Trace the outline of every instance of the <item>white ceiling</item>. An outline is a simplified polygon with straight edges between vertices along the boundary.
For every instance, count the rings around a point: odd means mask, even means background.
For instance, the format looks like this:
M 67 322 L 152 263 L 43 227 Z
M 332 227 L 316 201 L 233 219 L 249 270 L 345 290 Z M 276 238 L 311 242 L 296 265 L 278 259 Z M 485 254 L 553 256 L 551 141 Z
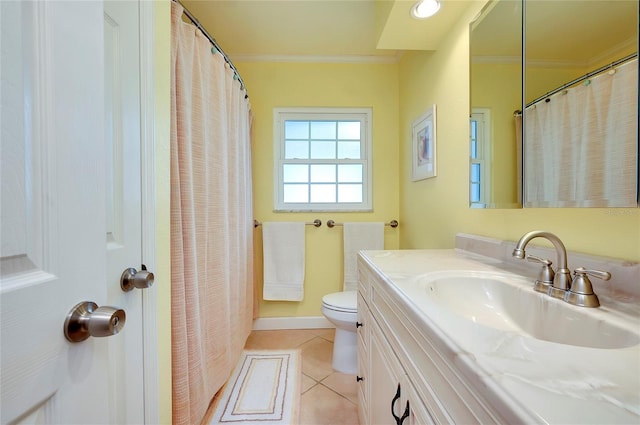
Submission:
M 451 28 L 472 5 L 477 9 L 488 0 L 441 0 L 441 10 L 434 16 L 424 20 L 413 19 L 409 12 L 416 0 L 181 0 L 182 4 L 194 15 L 233 60 L 270 60 L 277 59 L 319 61 L 396 61 L 403 50 L 437 50 L 441 41 Z M 626 0 L 555 0 L 528 2 L 527 13 L 527 58 L 543 61 L 576 61 L 588 62 L 608 48 L 616 45 L 628 50 L 628 43 L 636 44 L 637 18 L 637 2 Z M 492 3 L 486 7 L 493 10 L 486 19 L 482 19 L 472 39 L 472 49 L 477 56 L 520 56 L 521 18 L 520 2 L 506 0 Z M 573 22 L 577 19 L 585 23 L 582 30 L 574 28 Z
M 436 50 L 444 35 L 452 27 L 474 0 L 442 0 L 441 10 L 433 17 L 423 20 L 416 20 L 410 16 L 410 10 L 415 0 L 182 0 L 182 4 L 194 15 L 232 59 L 266 58 L 281 57 L 298 58 L 351 59 L 396 60 L 402 50 Z

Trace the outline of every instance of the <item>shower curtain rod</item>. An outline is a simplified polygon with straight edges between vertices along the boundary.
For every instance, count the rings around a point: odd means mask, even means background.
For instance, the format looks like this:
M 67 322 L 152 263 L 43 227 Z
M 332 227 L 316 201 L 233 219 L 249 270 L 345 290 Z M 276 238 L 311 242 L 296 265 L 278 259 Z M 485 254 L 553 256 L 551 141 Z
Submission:
M 527 104 L 526 107 L 532 106 L 538 102 L 551 96 L 567 88 L 609 69 L 613 68 L 613 67 L 632 60 L 638 57 L 638 53 L 636 52 L 597 69 L 588 73 L 565 84 L 551 91 Z
M 241 87 L 245 92 L 245 99 L 249 98 L 248 97 L 248 92 L 241 76 L 229 57 L 222 49 L 216 41 L 206 30 L 200 23 L 196 17 L 178 0 L 172 0 L 172 1 L 181 5 L 183 9 L 183 12 L 189 19 L 205 36 L 213 45 L 216 50 L 222 55 L 225 61 L 234 72 L 234 74 L 237 78 L 241 85 Z

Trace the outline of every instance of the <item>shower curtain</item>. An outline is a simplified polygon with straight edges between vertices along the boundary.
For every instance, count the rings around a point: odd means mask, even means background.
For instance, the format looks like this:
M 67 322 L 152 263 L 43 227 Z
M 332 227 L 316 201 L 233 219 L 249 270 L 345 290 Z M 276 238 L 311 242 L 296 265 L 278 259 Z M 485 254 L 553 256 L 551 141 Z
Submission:
M 524 206 L 531 207 L 623 207 L 636 204 L 636 162 L 638 153 L 637 130 L 637 116 L 638 64 L 636 59 L 619 66 L 614 70 L 598 75 L 580 85 L 554 95 L 527 108 L 525 120 Z
M 228 378 L 238 359 L 252 326 L 253 306 L 253 232 L 250 143 L 250 106 L 238 81 L 220 53 L 212 49 L 210 41 L 195 27 L 182 21 L 183 7 L 172 1 L 172 65 L 171 180 L 171 224 L 172 288 L 171 292 L 172 338 L 173 424 L 200 424 L 212 399 Z

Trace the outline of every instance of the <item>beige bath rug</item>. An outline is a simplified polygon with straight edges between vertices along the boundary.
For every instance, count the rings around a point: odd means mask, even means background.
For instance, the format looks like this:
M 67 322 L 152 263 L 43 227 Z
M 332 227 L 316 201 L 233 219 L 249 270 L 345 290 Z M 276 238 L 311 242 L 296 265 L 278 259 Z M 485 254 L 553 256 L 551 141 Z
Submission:
M 296 424 L 298 420 L 298 410 L 300 393 L 301 365 L 299 350 L 245 350 L 242 355 L 224 390 L 213 416 L 211 424 L 224 424 L 247 425 L 251 424 L 270 425 L 281 425 Z

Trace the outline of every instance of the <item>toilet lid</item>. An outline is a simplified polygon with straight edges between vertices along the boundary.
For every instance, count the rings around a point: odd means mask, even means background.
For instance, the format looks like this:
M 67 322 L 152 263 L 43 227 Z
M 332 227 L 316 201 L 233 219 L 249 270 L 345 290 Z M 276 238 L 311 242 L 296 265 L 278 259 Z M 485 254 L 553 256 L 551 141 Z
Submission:
M 322 297 L 322 301 L 323 305 L 328 308 L 334 310 L 349 312 L 357 312 L 357 291 L 344 291 L 328 294 Z

